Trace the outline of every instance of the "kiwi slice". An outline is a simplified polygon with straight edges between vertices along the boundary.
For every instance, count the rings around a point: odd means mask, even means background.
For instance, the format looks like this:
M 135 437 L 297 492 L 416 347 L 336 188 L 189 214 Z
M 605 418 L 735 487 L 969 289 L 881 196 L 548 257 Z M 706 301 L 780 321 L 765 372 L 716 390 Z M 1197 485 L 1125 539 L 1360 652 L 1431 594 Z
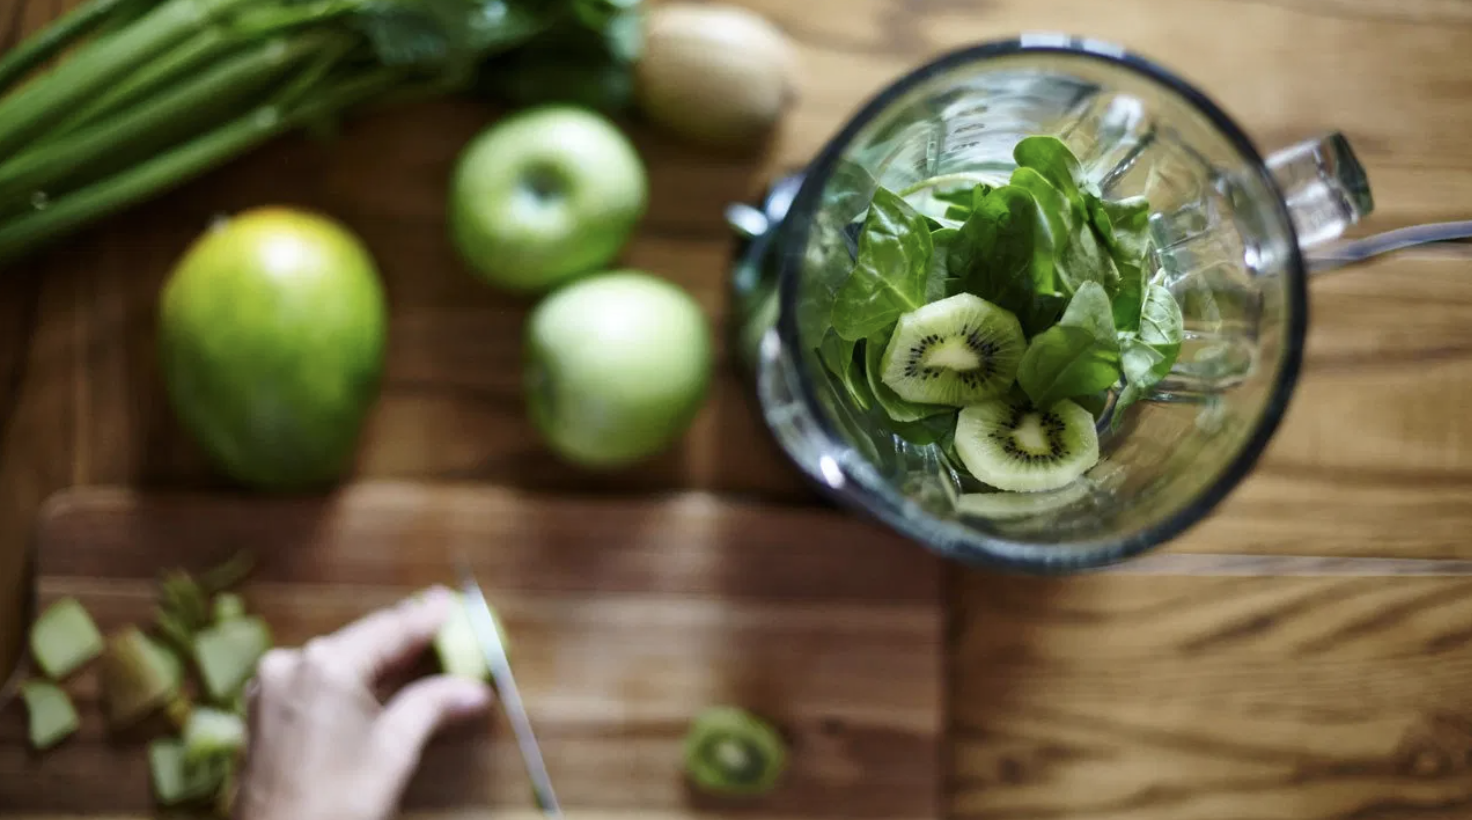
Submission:
M 784 768 L 786 759 L 785 745 L 778 731 L 764 720 L 738 707 L 718 706 L 709 708 L 696 717 L 686 739 L 686 768 L 693 783 L 702 790 L 721 795 L 755 796 L 772 791 Z
M 961 494 L 955 500 L 956 512 L 961 515 L 999 521 L 1024 519 L 1046 514 L 1055 514 L 1089 497 L 1093 489 L 1090 481 L 1075 481 L 1057 490 L 1027 493 L 1009 492 L 986 492 Z
M 1074 402 L 1065 399 L 1045 410 L 1038 409 L 1023 397 L 1013 394 L 964 408 L 959 415 L 955 439 L 956 450 L 965 467 L 979 480 L 1000 490 L 1032 492 L 1061 488 L 1085 473 L 1100 458 L 1094 416 Z
M 900 397 L 910 402 L 964 406 L 1004 393 L 1012 383 L 1027 345 L 1020 323 L 1013 314 L 974 295 L 965 292 L 929 304 L 901 316 L 881 359 L 882 381 Z

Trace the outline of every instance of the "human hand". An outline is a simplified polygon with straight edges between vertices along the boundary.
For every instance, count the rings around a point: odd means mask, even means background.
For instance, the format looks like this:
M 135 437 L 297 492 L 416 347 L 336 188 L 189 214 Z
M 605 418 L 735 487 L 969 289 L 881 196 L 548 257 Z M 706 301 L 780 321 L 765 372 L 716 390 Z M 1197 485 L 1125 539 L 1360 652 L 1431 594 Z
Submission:
M 490 689 L 480 682 L 441 675 L 420 679 L 405 687 L 383 705 L 374 694 L 373 687 L 389 670 L 403 666 L 426 648 L 449 612 L 450 592 L 438 586 L 422 596 L 374 613 L 328 636 L 314 638 L 299 650 L 275 649 L 263 656 L 247 694 L 249 744 L 237 795 L 236 816 L 242 820 L 381 820 L 394 816 L 404 789 L 430 736 L 444 723 L 482 712 L 491 701 Z

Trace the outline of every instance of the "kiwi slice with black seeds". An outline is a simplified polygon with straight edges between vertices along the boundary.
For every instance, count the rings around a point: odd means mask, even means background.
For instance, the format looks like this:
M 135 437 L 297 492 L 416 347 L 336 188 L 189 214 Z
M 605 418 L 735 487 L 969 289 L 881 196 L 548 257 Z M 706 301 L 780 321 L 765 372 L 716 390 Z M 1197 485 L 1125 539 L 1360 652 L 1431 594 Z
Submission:
M 704 791 L 720 795 L 754 796 L 766 793 L 773 789 L 785 766 L 786 758 L 785 744 L 776 729 L 764 720 L 738 707 L 719 706 L 708 708 L 696 717 L 686 738 L 686 768 L 693 784 Z
M 975 478 L 997 489 L 1018 492 L 1034 492 L 1057 489 L 1075 480 L 1098 462 L 1099 450 L 1094 417 L 1073 401 L 1064 400 L 1044 410 L 1034 407 L 1030 402 L 1015 394 L 963 408 L 959 415 L 955 438 L 956 451 L 965 466 Z
M 1027 345 L 1020 323 L 1012 313 L 967 292 L 925 305 L 900 317 L 881 360 L 883 382 L 902 398 L 911 402 L 962 406 L 994 397 L 1006 391 L 1012 383 Z

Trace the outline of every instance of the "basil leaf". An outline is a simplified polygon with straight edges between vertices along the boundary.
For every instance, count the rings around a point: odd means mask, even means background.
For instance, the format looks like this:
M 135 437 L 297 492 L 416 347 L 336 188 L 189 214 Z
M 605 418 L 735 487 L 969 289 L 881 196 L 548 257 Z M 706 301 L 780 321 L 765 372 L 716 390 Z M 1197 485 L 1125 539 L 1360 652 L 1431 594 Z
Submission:
M 1058 324 L 1033 339 L 1021 361 L 1018 374 L 1018 383 L 1037 407 L 1045 408 L 1070 397 L 1091 394 L 1110 388 L 1118 381 L 1120 373 L 1120 358 L 1116 343 L 1105 345 L 1088 330 L 1077 326 Z
M 1058 138 L 1050 136 L 1031 136 L 1019 141 L 1014 147 L 1013 156 L 1018 166 L 1034 169 L 1060 191 L 1075 208 L 1082 212 L 1084 207 L 1081 191 L 1083 175 L 1080 163 L 1068 147 Z
M 1111 423 L 1111 428 L 1117 428 L 1123 420 L 1125 411 L 1137 401 L 1145 397 L 1151 389 L 1168 375 L 1178 357 L 1184 336 L 1182 315 L 1178 304 L 1170 292 L 1161 286 L 1152 285 L 1147 288 L 1141 315 L 1138 338 L 1128 336 L 1123 340 L 1121 357 L 1125 384 L 1116 402 Z
M 870 390 L 877 402 L 891 420 L 898 422 L 914 422 L 954 409 L 946 406 L 915 403 L 903 399 L 882 381 L 882 358 L 893 332 L 891 329 L 871 337 L 864 342 L 865 370 Z
M 1082 285 L 1069 302 L 1059 322 L 1062 325 L 1081 328 L 1089 332 L 1102 346 L 1117 348 L 1118 344 L 1112 313 L 1111 302 L 1109 296 L 1102 286 L 1094 282 L 1089 282 Z
M 951 275 L 965 276 L 966 290 L 1021 317 L 1030 314 L 1037 284 L 1051 282 L 1052 257 L 1049 236 L 1036 201 L 1026 189 L 1009 185 L 991 191 L 959 230 L 959 235 L 951 242 L 948 264 Z
M 829 328 L 822 340 L 818 349 L 819 358 L 851 397 L 856 405 L 866 410 L 870 407 L 872 395 L 870 391 L 857 387 L 863 380 L 863 375 L 855 372 L 855 355 L 856 343 L 841 339 L 833 329 Z
M 923 217 L 894 193 L 880 187 L 876 191 L 859 237 L 857 263 L 837 295 L 832 312 L 832 325 L 843 339 L 854 341 L 873 335 L 897 321 L 900 316 L 925 305 L 926 280 L 932 251 L 931 235 Z

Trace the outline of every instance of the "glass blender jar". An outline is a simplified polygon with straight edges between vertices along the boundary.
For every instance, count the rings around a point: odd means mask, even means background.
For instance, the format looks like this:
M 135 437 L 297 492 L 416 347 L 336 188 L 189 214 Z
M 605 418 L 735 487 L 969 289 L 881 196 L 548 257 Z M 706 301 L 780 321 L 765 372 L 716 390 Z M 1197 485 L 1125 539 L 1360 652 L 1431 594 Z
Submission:
M 806 169 L 774 182 L 761 206 L 733 205 L 727 217 L 742 238 L 733 276 L 735 345 L 753 380 L 763 417 L 784 451 L 826 493 L 939 553 L 966 563 L 1040 573 L 1077 571 L 1121 561 L 1164 543 L 1205 516 L 1252 469 L 1284 413 L 1299 373 L 1307 322 L 1308 250 L 1327 246 L 1374 206 L 1365 174 L 1345 139 L 1336 133 L 1263 157 L 1238 125 L 1206 96 L 1159 66 L 1109 44 L 1057 35 L 1032 35 L 952 51 L 902 77 L 863 106 Z M 931 196 L 934 180 L 1006 182 L 1014 166 L 1013 145 L 1031 134 L 1063 139 L 1106 199 L 1144 195 L 1149 201 L 1150 278 L 1170 291 L 1183 311 L 1185 341 L 1170 374 L 1112 430 L 1100 419 L 1100 461 L 1075 485 L 1004 508 L 976 511 L 960 501 L 967 489 L 935 444 L 917 445 L 888 431 L 873 408 L 859 407 L 825 368 L 817 352 L 826 327 L 810 306 L 825 303 L 854 267 L 857 235 L 877 185 L 901 193 L 923 215 L 943 221 L 946 203 Z M 1395 238 L 1338 258 L 1344 263 L 1396 246 L 1446 237 L 1437 235 Z

